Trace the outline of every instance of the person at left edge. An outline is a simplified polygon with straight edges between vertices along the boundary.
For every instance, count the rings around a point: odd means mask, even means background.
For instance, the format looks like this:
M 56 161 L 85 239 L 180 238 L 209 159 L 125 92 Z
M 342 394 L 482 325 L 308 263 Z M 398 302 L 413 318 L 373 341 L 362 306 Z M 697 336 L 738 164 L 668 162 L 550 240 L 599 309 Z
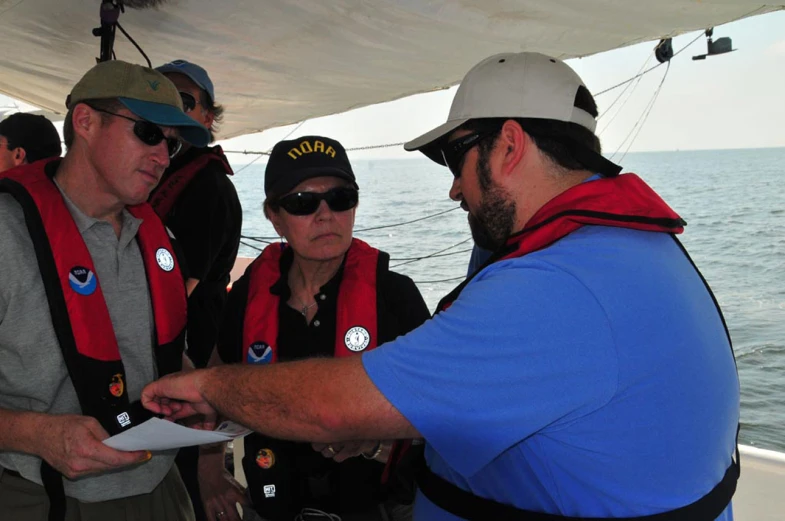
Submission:
M 26 113 L 13 113 L 0 122 L 0 173 L 19 165 L 31 163 L 42 159 L 60 156 L 62 152 L 59 134 L 53 124 L 45 116 Z
M 180 369 L 186 316 L 186 298 L 183 276 L 168 232 L 145 200 L 182 144 L 178 136 L 198 147 L 208 143 L 208 130 L 184 114 L 178 90 L 161 73 L 118 60 L 96 64 L 74 87 L 65 103 L 68 109 L 64 125 L 65 157 L 17 167 L 0 175 L 0 378 L 0 518 L 18 521 L 73 521 L 148 519 L 154 521 L 193 521 L 193 513 L 179 474 L 173 466 L 174 452 L 120 452 L 105 446 L 101 441 L 148 419 L 138 401 L 143 387 L 157 377 Z
M 233 172 L 220 146 L 200 147 L 185 144 L 180 154 L 174 158 L 159 184 L 151 194 L 148 201 L 177 239 L 189 274 L 186 283 L 188 298 L 188 316 L 186 332 L 187 355 L 196 367 L 205 367 L 216 342 L 220 320 L 226 300 L 230 273 L 238 252 L 242 220 L 242 209 L 234 186 L 229 177 Z M 209 130 L 212 143 L 225 109 L 215 101 L 215 91 L 212 80 L 202 67 L 184 60 L 176 60 L 156 68 L 177 86 L 186 114 Z M 176 462 L 191 498 L 197 521 L 206 521 L 197 479 L 198 447 L 187 447 L 180 450 Z

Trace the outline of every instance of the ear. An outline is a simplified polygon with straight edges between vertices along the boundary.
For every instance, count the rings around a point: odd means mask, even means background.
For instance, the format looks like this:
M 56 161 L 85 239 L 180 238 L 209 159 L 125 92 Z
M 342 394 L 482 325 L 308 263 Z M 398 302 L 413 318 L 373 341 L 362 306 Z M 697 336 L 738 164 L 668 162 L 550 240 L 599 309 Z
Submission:
M 14 154 L 13 161 L 15 166 L 23 164 L 27 162 L 26 151 L 23 147 L 18 147 L 14 150 Z
M 204 121 L 204 126 L 210 130 L 212 130 L 215 115 L 214 114 L 212 110 L 207 110 L 203 108 L 201 110 L 203 111 L 205 120 Z
M 80 102 L 74 107 L 72 115 L 72 124 L 75 136 L 79 136 L 83 139 L 88 140 L 100 129 L 102 123 L 100 114 L 85 104 Z
M 284 231 L 285 227 L 280 214 L 281 210 L 275 211 L 267 206 L 264 207 L 265 214 L 268 219 L 272 223 L 277 235 L 284 237 L 285 235 Z
M 502 155 L 502 175 L 508 175 L 515 171 L 518 165 L 520 164 L 531 145 L 531 140 L 529 136 L 522 128 L 519 123 L 513 120 L 508 120 L 503 124 L 497 146 Z

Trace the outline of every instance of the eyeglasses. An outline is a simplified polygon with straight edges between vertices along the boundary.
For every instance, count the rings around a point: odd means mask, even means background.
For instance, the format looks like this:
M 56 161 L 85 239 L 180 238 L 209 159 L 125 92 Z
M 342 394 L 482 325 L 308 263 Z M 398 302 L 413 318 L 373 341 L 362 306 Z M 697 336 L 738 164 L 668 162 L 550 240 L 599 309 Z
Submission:
M 182 146 L 182 142 L 177 137 L 166 137 L 159 126 L 146 120 L 136 119 L 94 107 L 90 107 L 97 111 L 128 120 L 134 122 L 133 131 L 136 137 L 145 144 L 149 146 L 156 146 L 163 141 L 166 141 L 169 157 L 172 158 L 179 152 Z
M 183 106 L 183 111 L 187 113 L 195 109 L 197 102 L 196 98 L 192 94 L 185 92 L 180 91 L 179 94 L 181 98 Z
M 482 140 L 493 135 L 497 134 L 499 129 L 495 129 L 476 132 L 457 138 L 445 144 L 441 151 L 442 157 L 446 165 L 456 178 L 460 178 L 463 165 L 463 158 L 468 151 Z
M 329 208 L 334 212 L 342 212 L 347 211 L 353 208 L 357 205 L 359 196 L 358 190 L 352 187 L 337 187 L 322 193 L 314 192 L 300 192 L 288 194 L 271 206 L 283 208 L 286 212 L 292 215 L 299 216 L 311 215 L 316 212 L 320 205 L 322 200 L 326 202 Z

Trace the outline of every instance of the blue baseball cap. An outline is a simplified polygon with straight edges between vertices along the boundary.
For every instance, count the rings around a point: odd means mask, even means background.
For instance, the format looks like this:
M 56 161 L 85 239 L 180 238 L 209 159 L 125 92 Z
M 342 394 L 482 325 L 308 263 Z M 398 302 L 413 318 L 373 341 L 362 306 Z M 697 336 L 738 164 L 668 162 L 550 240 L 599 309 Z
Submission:
M 215 97 L 213 84 L 206 71 L 202 67 L 182 59 L 178 59 L 158 67 L 155 70 L 164 74 L 169 73 L 178 73 L 186 76 L 202 89 L 206 91 L 213 103 L 215 103 Z

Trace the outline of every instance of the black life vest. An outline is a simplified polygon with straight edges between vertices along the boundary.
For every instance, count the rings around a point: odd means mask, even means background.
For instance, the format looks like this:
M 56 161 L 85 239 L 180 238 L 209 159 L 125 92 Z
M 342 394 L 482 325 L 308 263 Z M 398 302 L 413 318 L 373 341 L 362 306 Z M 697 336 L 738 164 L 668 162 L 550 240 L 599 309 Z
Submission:
M 154 190 L 150 196 L 149 201 L 155 211 L 161 219 L 165 220 L 182 192 L 194 178 L 196 174 L 211 162 L 216 162 L 224 171 L 228 175 L 233 175 L 233 171 L 220 146 L 216 146 L 209 148 L 178 170 L 167 176 Z
M 58 189 L 46 170 L 55 173 L 57 159 L 36 162 L 0 174 L 0 192 L 10 193 L 22 207 L 42 278 L 57 339 L 83 414 L 96 418 L 111 436 L 147 420 L 151 416 L 138 401 L 130 403 L 126 389 L 127 381 L 112 323 L 90 253 Z M 186 296 L 184 283 L 167 230 L 147 203 L 126 208 L 131 214 L 142 220 L 137 237 L 147 276 L 155 322 L 155 358 L 159 376 L 180 370 L 186 319 Z M 41 476 L 51 502 L 49 520 L 65 519 L 65 502 L 61 475 L 42 460 Z
M 700 277 L 712 298 L 725 328 L 729 343 L 731 339 L 721 311 L 709 286 L 675 235 L 683 232 L 684 221 L 644 182 L 633 173 L 582 183 L 570 188 L 547 203 L 531 218 L 522 231 L 510 237 L 505 246 L 488 260 L 483 267 L 500 260 L 515 258 L 543 249 L 585 225 L 596 225 L 618 227 L 671 234 Z M 578 518 L 525 510 L 472 494 L 434 473 L 427 466 L 423 457 L 420 461 L 416 478 L 419 489 L 429 500 L 440 508 L 462 518 L 473 521 L 495 520 L 500 521 L 597 521 L 604 519 L 619 521 L 714 521 L 728 506 L 735 491 L 740 471 L 737 427 L 737 445 L 735 457 L 722 479 L 709 493 L 689 505 L 659 514 L 627 518 Z M 442 299 L 437 308 L 437 313 L 448 309 L 473 277 L 470 277 Z

